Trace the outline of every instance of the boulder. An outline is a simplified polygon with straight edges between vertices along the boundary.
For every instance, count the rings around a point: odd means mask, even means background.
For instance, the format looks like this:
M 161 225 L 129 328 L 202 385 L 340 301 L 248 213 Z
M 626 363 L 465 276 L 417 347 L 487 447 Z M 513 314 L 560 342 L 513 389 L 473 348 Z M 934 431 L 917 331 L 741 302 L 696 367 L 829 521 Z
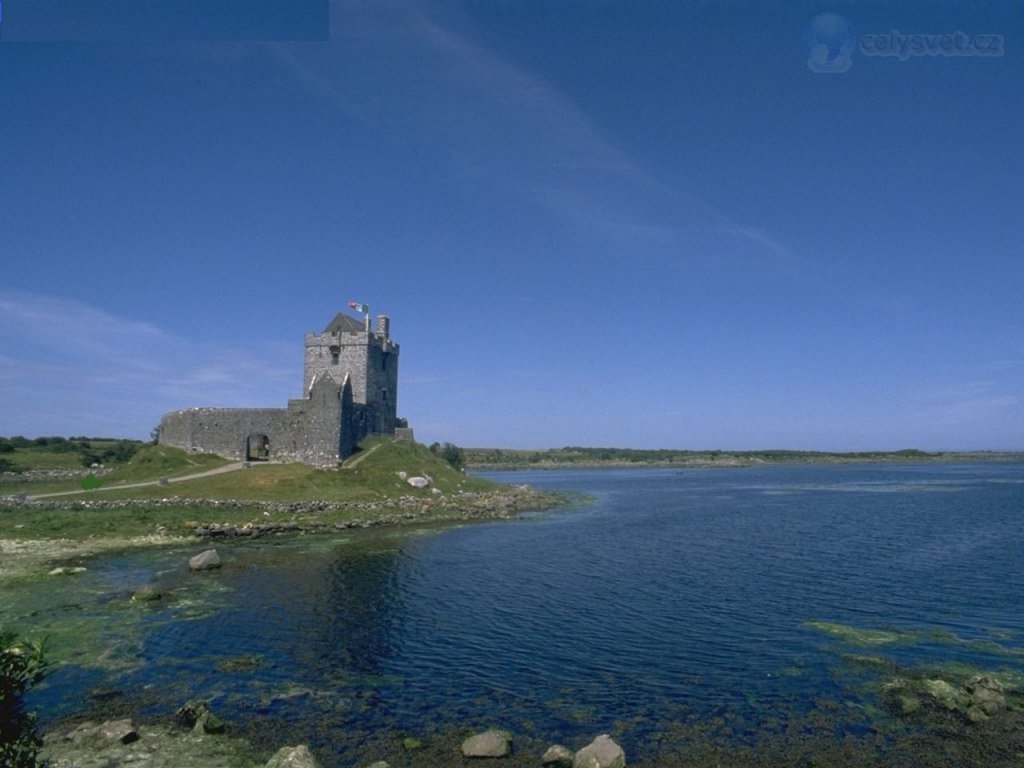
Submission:
M 426 477 L 418 476 L 410 477 L 406 480 L 408 484 L 416 488 L 425 488 L 429 486 L 430 482 Z
M 970 696 L 971 705 L 969 711 L 975 708 L 988 717 L 992 716 L 1006 709 L 1006 701 L 1002 691 L 1002 685 L 995 679 L 987 675 L 978 675 L 971 679 L 966 688 Z M 983 719 L 973 717 L 971 719 Z
M 922 682 L 922 686 L 925 691 L 940 704 L 948 710 L 955 710 L 959 708 L 962 702 L 962 697 L 960 692 L 956 688 L 946 681 L 939 679 L 927 679 Z
M 572 768 L 574 757 L 574 753 L 567 748 L 561 745 L 553 745 L 546 751 L 542 757 L 542 764 L 554 768 Z
M 367 768 L 390 768 L 390 765 L 385 761 L 378 761 L 369 765 Z
M 223 565 L 217 550 L 211 549 L 196 555 L 189 559 L 188 564 L 191 571 L 201 571 L 219 568 Z
M 107 721 L 99 725 L 88 723 L 83 724 L 71 732 L 68 737 L 76 746 L 100 749 L 115 743 L 128 744 L 138 740 L 140 736 L 133 726 L 131 720 L 125 720 Z
M 201 713 L 197 719 L 193 727 L 194 732 L 200 734 L 223 734 L 226 728 L 226 723 L 214 714 L 208 710 Z
M 293 747 L 283 747 L 276 752 L 266 764 L 265 768 L 321 768 L 319 764 L 306 745 L 300 745 Z
M 176 716 L 179 722 L 186 727 L 192 728 L 195 733 L 202 734 L 217 734 L 225 732 L 226 724 L 210 710 L 208 704 L 201 700 L 195 700 L 187 703 L 176 712 Z
M 600 735 L 592 743 L 575 753 L 573 761 L 573 768 L 624 768 L 626 764 L 624 752 L 618 744 L 607 735 Z
M 511 753 L 512 745 L 512 737 L 510 733 L 503 730 L 491 729 L 470 737 L 463 741 L 461 748 L 463 756 L 470 758 L 495 758 L 506 757 Z

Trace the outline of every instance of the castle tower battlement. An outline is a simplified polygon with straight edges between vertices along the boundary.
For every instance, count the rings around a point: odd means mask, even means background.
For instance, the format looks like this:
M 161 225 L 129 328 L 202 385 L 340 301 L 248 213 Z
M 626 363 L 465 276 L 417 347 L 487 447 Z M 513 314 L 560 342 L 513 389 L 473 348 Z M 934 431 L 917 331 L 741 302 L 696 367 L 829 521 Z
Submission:
M 397 418 L 398 372 L 399 345 L 390 339 L 390 319 L 384 315 L 377 316 L 377 331 L 368 330 L 361 322 L 340 312 L 320 334 L 309 333 L 305 337 L 304 392 L 308 393 L 315 378 L 323 372 L 340 384 L 347 374 L 350 378 L 354 403 L 365 406 L 365 434 L 394 434 Z

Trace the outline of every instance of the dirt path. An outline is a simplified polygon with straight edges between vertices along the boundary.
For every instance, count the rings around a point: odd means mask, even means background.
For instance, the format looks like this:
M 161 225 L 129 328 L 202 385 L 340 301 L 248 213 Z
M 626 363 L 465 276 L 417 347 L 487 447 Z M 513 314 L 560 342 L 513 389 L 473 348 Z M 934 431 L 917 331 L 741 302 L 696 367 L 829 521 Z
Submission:
M 342 464 L 342 469 L 353 469 L 359 465 L 360 463 L 371 455 L 386 443 L 378 443 L 370 448 L 366 453 L 361 453 L 349 462 L 347 461 Z
M 170 484 L 237 471 L 245 468 L 246 462 L 237 462 L 192 474 L 166 478 L 166 484 Z M 162 480 L 155 480 L 133 483 L 105 486 L 94 489 L 90 492 L 100 492 L 110 490 L 120 490 L 154 486 L 164 484 Z M 32 501 L 40 499 L 82 494 L 89 491 L 77 490 L 30 495 L 26 496 L 26 500 Z M 250 464 L 250 467 L 261 465 L 257 462 Z

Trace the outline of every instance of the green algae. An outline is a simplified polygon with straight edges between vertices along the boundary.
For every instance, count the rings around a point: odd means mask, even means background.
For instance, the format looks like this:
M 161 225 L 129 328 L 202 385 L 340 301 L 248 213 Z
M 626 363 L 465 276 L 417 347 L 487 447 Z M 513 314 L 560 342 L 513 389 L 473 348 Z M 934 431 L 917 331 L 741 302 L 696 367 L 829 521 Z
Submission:
M 913 638 L 914 633 L 894 630 L 880 630 L 862 629 L 843 624 L 814 620 L 803 622 L 803 626 L 810 628 L 837 638 L 846 643 L 867 647 L 905 642 Z
M 965 639 L 948 630 L 934 629 L 909 630 L 905 629 L 866 629 L 838 623 L 815 620 L 808 620 L 801 625 L 830 636 L 846 644 L 866 648 L 884 646 L 905 645 L 926 643 L 954 646 L 975 652 L 998 656 L 1017 657 L 1024 657 L 1024 648 L 1020 647 L 1003 645 L 992 639 Z M 989 632 L 990 638 L 996 634 Z

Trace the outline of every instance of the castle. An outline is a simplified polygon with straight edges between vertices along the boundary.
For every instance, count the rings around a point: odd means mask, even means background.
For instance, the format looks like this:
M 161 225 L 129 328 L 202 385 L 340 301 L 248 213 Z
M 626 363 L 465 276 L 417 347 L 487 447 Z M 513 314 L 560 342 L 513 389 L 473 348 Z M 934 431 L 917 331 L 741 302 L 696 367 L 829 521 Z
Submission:
M 371 330 L 368 312 L 362 322 L 339 311 L 322 333 L 305 335 L 304 397 L 289 400 L 286 408 L 193 408 L 166 413 L 160 423 L 158 443 L 194 452 L 211 453 L 238 460 L 296 461 L 323 467 L 333 466 L 354 452 L 358 442 L 369 435 L 393 435 L 412 439 L 411 429 L 396 416 L 399 345 L 390 339 L 390 322 L 388 316 L 378 315 L 375 330 Z

